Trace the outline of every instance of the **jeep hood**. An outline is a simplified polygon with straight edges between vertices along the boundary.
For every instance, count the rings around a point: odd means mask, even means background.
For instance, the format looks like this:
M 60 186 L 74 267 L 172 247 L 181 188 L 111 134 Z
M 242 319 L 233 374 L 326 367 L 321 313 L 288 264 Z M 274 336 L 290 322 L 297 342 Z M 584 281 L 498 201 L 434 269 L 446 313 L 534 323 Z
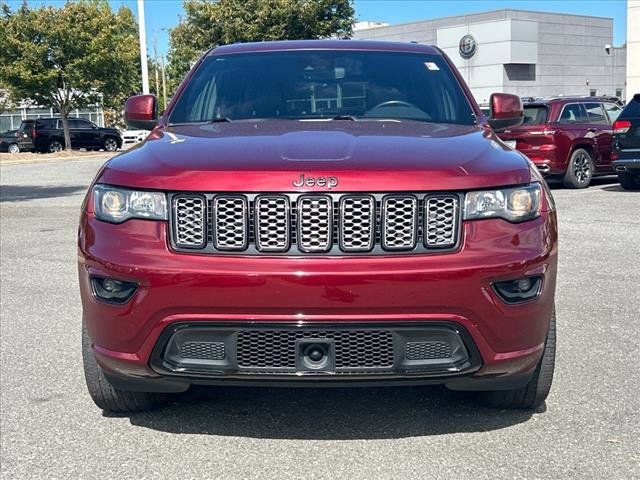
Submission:
M 145 142 L 110 160 L 97 181 L 104 183 L 140 188 L 181 191 L 327 191 L 327 186 L 293 187 L 302 174 L 305 178 L 336 177 L 338 183 L 331 191 L 396 191 L 461 190 L 528 183 L 531 179 L 528 161 L 520 154 L 507 148 L 490 130 L 477 126 L 425 123 L 410 121 L 304 121 L 282 120 L 221 123 L 156 128 Z

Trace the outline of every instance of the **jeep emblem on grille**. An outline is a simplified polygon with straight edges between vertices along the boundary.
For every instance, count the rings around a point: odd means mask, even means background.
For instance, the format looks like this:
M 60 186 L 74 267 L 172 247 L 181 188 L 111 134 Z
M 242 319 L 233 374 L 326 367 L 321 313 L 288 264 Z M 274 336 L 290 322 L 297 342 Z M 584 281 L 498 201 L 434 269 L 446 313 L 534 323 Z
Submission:
M 292 181 L 293 186 L 299 188 L 304 186 L 308 187 L 312 187 L 316 186 L 321 187 L 326 187 L 330 190 L 338 185 L 338 178 L 333 176 L 327 177 L 307 177 L 303 174 L 300 174 L 299 179 Z

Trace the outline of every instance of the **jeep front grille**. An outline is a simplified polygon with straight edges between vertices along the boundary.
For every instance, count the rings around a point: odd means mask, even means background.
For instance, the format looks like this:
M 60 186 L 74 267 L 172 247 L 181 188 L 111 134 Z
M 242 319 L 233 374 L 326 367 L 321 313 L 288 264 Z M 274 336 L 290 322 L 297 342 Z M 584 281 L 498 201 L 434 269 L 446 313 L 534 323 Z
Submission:
M 277 252 L 288 251 L 290 243 L 290 210 L 289 199 L 284 196 L 259 196 L 255 202 L 255 212 L 254 216 L 255 230 L 255 241 L 256 247 L 261 251 L 268 252 L 270 251 Z
M 458 199 L 454 197 L 431 197 L 426 199 L 425 204 L 425 223 L 424 240 L 427 247 L 446 248 L 456 241 L 456 227 L 457 221 Z
M 410 196 L 395 196 L 395 195 L 383 199 L 382 212 L 382 247 L 389 250 L 403 250 L 412 249 L 416 246 L 417 236 L 418 206 L 416 197 Z
M 248 211 L 247 200 L 244 196 L 216 196 L 213 200 L 213 244 L 215 249 L 222 250 L 244 250 L 248 242 L 248 223 L 247 216 Z
M 456 193 L 330 194 L 209 194 L 175 193 L 170 195 L 172 208 L 171 217 L 171 245 L 178 251 L 202 251 L 202 253 L 316 255 L 423 253 L 456 249 L 460 238 L 460 195 Z
M 183 248 L 201 248 L 205 246 L 206 242 L 206 225 L 205 221 L 206 211 L 205 205 L 206 199 L 200 196 L 186 196 L 174 197 L 174 239 L 176 246 Z

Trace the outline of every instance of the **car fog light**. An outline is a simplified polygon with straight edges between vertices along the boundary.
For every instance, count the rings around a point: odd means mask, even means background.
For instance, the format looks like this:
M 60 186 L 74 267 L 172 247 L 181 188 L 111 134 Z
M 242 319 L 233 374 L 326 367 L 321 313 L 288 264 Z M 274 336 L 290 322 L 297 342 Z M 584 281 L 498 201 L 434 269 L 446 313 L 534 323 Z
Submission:
M 542 283 L 542 276 L 531 276 L 514 280 L 498 282 L 493 283 L 493 288 L 497 295 L 507 304 L 516 304 L 526 302 L 536 298 L 540 294 Z
M 99 299 L 108 303 L 119 304 L 124 304 L 129 301 L 137 289 L 138 285 L 135 283 L 108 278 L 95 276 L 91 276 L 91 285 L 95 296 Z

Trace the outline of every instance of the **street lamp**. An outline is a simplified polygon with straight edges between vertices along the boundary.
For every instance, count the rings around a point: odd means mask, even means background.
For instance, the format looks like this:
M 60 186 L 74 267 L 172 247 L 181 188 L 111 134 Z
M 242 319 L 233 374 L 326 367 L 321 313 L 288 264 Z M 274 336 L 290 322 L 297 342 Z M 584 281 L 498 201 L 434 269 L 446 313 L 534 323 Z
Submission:
M 614 96 L 616 91 L 615 86 L 615 59 L 616 61 L 615 51 L 610 44 L 605 44 L 604 48 L 607 55 L 611 55 L 612 57 L 611 85 L 612 91 L 611 95 Z

